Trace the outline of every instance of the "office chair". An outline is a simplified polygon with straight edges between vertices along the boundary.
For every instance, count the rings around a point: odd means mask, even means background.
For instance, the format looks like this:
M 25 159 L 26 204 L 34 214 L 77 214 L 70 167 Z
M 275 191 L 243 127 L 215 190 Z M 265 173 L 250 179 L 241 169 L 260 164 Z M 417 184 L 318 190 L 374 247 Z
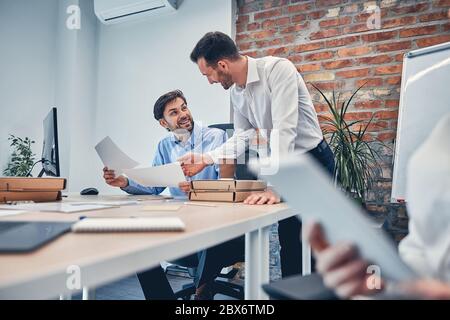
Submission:
M 244 286 L 241 284 L 231 282 L 231 281 L 239 270 L 234 267 L 231 271 L 225 274 L 221 273 L 214 281 L 214 294 L 221 294 L 240 300 L 244 300 Z M 236 179 L 249 180 L 254 180 L 258 178 L 255 175 L 249 171 L 246 164 L 251 157 L 257 157 L 257 153 L 251 150 L 248 150 L 241 156 L 246 158 L 239 158 L 237 162 L 242 164 L 236 164 L 235 177 Z M 176 299 L 180 298 L 184 300 L 190 300 L 191 296 L 195 293 L 195 286 L 192 282 L 183 286 L 181 290 L 175 293 Z M 229 139 L 233 135 L 234 129 L 234 125 L 230 122 L 225 124 L 218 124 L 210 125 L 209 128 L 217 128 L 226 131 Z M 188 274 L 192 279 L 196 273 L 196 268 L 187 268 Z
M 238 270 L 234 268 L 231 271 L 225 274 L 221 273 L 213 282 L 213 288 L 214 294 L 220 294 L 224 295 L 240 300 L 244 300 L 244 288 L 242 284 L 234 283 L 230 281 L 235 276 Z M 177 299 L 181 298 L 183 300 L 190 300 L 192 295 L 195 294 L 196 288 L 194 283 L 189 283 L 182 286 L 182 289 L 174 293 Z M 194 278 L 196 272 L 196 268 L 187 268 L 190 277 Z

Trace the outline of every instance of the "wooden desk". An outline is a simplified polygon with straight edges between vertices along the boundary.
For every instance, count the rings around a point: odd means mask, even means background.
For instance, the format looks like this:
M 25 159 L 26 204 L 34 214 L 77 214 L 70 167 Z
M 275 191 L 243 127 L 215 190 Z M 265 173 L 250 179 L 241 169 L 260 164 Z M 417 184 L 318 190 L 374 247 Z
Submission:
M 71 275 L 71 266 L 78 266 L 81 273 L 81 286 L 93 288 L 147 269 L 156 265 L 161 261 L 174 259 L 234 238 L 246 234 L 246 264 L 245 295 L 246 299 L 267 299 L 261 288 L 261 284 L 269 282 L 269 226 L 294 214 L 285 204 L 256 206 L 226 203 L 211 203 L 218 207 L 208 207 L 184 205 L 176 212 L 155 212 L 142 210 L 144 205 L 183 203 L 172 200 L 147 200 L 139 204 L 89 212 L 83 212 L 68 214 L 60 213 L 32 212 L 14 216 L 0 218 L 1 221 L 11 220 L 54 221 L 77 221 L 80 216 L 97 217 L 125 217 L 178 216 L 184 221 L 187 229 L 183 232 L 113 233 L 95 234 L 80 234 L 68 233 L 32 253 L 20 254 L 0 254 L 0 299 L 42 299 L 55 298 L 62 294 L 75 293 L 67 288 L 66 282 Z M 89 196 L 89 200 L 118 200 L 114 198 Z M 80 201 L 80 197 L 70 197 L 62 201 Z

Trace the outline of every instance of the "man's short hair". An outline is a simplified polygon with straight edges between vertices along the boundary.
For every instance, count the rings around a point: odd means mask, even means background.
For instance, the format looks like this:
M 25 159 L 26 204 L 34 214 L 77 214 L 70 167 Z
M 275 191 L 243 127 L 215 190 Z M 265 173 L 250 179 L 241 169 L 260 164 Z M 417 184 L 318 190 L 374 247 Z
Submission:
M 158 121 L 164 118 L 164 111 L 167 105 L 178 98 L 180 98 L 185 102 L 183 103 L 187 104 L 186 98 L 181 90 L 173 90 L 159 97 L 157 101 L 155 103 L 153 112 L 154 114 L 154 118 Z
M 239 59 L 239 53 L 235 43 L 229 36 L 221 32 L 215 31 L 217 32 L 210 32 L 204 35 L 198 42 L 190 55 L 190 59 L 195 63 L 201 58 L 204 58 L 208 65 L 215 67 L 218 61 L 225 58 L 233 61 Z

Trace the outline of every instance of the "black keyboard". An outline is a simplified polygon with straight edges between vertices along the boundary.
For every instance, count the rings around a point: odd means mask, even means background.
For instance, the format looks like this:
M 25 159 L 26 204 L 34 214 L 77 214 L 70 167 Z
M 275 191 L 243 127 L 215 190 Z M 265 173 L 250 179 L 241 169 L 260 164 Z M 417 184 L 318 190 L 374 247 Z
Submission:
M 4 221 L 6 222 L 0 222 L 0 233 L 2 233 L 10 230 L 11 229 L 22 226 L 28 223 L 26 222 L 10 222 Z

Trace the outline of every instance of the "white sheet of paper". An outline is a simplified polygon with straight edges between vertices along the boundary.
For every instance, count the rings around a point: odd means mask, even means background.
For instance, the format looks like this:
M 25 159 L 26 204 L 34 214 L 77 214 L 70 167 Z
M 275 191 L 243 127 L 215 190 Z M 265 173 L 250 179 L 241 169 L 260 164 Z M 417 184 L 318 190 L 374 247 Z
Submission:
M 175 211 L 179 210 L 182 206 L 180 205 L 148 205 L 143 208 L 143 211 Z
M 21 214 L 26 212 L 27 211 L 19 210 L 0 210 L 0 217 L 16 215 Z
M 164 165 L 145 168 L 125 169 L 124 172 L 128 177 L 137 182 L 145 186 L 156 187 L 178 187 L 179 183 L 186 180 L 179 162 L 175 162 L 168 164 Z
M 44 203 L 22 204 L 5 206 L 1 206 L 0 209 L 5 209 L 13 211 L 18 210 L 48 212 L 54 212 L 71 213 L 85 211 L 90 211 L 111 208 L 115 206 L 100 205 L 94 204 L 85 203 L 87 204 L 77 204 L 73 205 L 69 203 L 54 203 Z
M 119 174 L 125 169 L 134 168 L 140 164 L 132 159 L 117 146 L 112 140 L 109 136 L 107 136 L 95 146 L 95 148 L 104 165 L 110 169 L 115 171 Z

